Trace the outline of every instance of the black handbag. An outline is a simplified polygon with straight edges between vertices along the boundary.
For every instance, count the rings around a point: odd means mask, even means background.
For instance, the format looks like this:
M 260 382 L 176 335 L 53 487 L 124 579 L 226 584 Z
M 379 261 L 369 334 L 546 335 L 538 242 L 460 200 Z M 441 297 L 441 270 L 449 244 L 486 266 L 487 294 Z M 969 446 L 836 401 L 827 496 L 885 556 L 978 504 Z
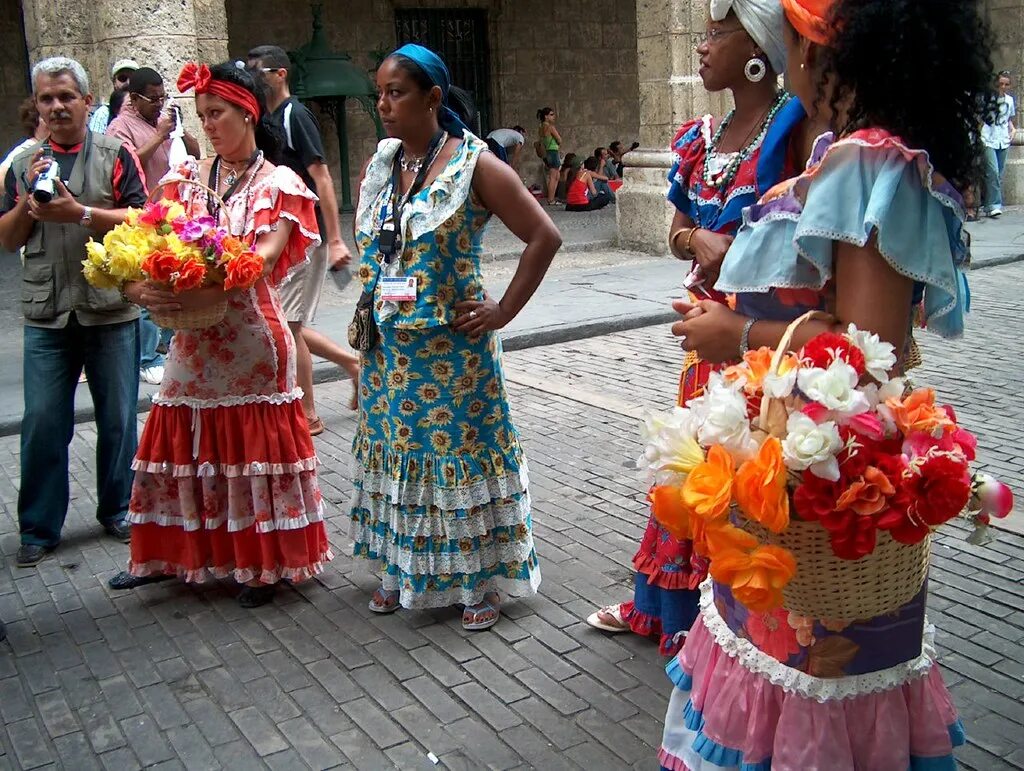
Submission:
M 353 318 L 348 327 L 348 342 L 352 349 L 365 353 L 371 351 L 377 344 L 379 336 L 374 310 L 376 280 L 371 288 L 363 291 L 357 303 Z

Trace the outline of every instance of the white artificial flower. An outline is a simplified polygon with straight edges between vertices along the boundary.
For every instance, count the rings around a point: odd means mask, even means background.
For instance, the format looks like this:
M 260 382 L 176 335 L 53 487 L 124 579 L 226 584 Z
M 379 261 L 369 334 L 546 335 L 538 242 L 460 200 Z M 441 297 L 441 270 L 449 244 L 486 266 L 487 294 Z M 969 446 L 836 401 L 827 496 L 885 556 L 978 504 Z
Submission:
M 637 460 L 637 466 L 659 485 L 682 484 L 692 469 L 704 459 L 704 453 L 696 439 L 697 428 L 696 419 L 690 409 L 675 407 L 672 411 L 665 413 L 645 412 L 641 434 L 646 446 L 643 455 Z
M 794 367 L 787 372 L 778 375 L 769 373 L 764 376 L 763 381 L 763 391 L 766 396 L 774 398 L 785 398 L 791 395 L 795 387 L 797 380 L 798 368 Z
M 835 422 L 829 421 L 819 424 L 800 411 L 790 415 L 787 422 L 787 435 L 782 444 L 783 457 L 787 468 L 797 471 L 809 470 L 817 477 L 831 481 L 837 481 L 841 475 L 836 455 L 844 447 Z
M 842 420 L 868 411 L 870 406 L 867 396 L 857 389 L 859 378 L 855 369 L 843 360 L 835 359 L 827 369 L 815 368 L 802 368 L 797 376 L 800 389 L 809 400 L 819 403 L 829 411 L 831 417 Z
M 886 383 L 889 379 L 889 371 L 895 366 L 897 358 L 894 347 L 889 343 L 880 340 L 879 335 L 858 329 L 852 322 L 848 328 L 847 337 L 850 342 L 862 351 L 865 357 L 867 373 L 880 383 Z
M 717 444 L 723 446 L 738 463 L 752 456 L 759 449 L 752 435 L 747 410 L 747 401 L 742 391 L 744 383 L 742 379 L 727 384 L 719 373 L 713 373 L 703 395 L 689 403 L 698 421 L 697 436 L 702 446 L 709 447 Z

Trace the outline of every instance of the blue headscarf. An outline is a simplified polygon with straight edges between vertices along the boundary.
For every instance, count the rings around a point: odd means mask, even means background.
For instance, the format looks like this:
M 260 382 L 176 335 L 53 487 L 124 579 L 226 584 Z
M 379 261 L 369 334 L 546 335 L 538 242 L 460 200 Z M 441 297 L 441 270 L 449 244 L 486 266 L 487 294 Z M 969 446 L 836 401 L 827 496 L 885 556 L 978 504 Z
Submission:
M 393 52 L 390 56 L 402 56 L 416 63 L 428 77 L 434 85 L 440 88 L 442 96 L 442 104 L 439 111 L 438 122 L 440 127 L 455 137 L 461 138 L 465 131 L 471 131 L 460 118 L 449 106 L 449 94 L 451 86 L 451 79 L 449 71 L 443 60 L 435 53 L 426 47 L 416 44 L 406 44 Z

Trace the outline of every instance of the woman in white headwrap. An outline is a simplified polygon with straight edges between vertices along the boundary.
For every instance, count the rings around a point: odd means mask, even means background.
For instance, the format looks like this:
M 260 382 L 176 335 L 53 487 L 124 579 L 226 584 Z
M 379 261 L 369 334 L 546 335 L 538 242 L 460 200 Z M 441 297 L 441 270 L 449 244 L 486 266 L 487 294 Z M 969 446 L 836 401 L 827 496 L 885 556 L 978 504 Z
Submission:
M 711 0 L 708 26 L 695 48 L 700 58 L 699 74 L 709 92 L 730 91 L 736 107 L 722 121 L 707 115 L 683 124 L 671 144 L 676 160 L 669 177 L 671 186 L 668 197 L 677 209 L 669 235 L 669 245 L 675 257 L 688 263 L 681 276 L 693 269 L 687 285 L 702 299 L 709 297 L 724 302 L 726 298 L 713 289 L 720 265 L 741 221 L 741 212 L 771 187 L 798 172 L 810 150 L 802 105 L 779 88 L 778 81 L 786 65 L 781 0 Z M 588 624 L 609 632 L 633 632 L 660 640 L 663 655 L 674 656 L 698 614 L 699 585 L 707 576 L 707 561 L 692 552 L 692 542 L 671 536 L 652 516 L 634 560 L 636 575 L 633 601 L 603 608 L 589 616 Z M 680 405 L 700 394 L 713 367 L 690 354 L 685 360 L 678 397 Z

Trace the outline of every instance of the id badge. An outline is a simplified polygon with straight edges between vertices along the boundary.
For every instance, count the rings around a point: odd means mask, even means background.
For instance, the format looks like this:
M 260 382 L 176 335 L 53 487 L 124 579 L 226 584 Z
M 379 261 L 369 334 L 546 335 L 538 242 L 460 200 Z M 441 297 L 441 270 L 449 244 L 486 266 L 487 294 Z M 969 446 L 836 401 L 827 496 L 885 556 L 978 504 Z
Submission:
M 397 302 L 408 302 L 415 301 L 417 297 L 417 279 L 413 276 L 408 277 L 380 277 L 382 299 L 386 301 Z

